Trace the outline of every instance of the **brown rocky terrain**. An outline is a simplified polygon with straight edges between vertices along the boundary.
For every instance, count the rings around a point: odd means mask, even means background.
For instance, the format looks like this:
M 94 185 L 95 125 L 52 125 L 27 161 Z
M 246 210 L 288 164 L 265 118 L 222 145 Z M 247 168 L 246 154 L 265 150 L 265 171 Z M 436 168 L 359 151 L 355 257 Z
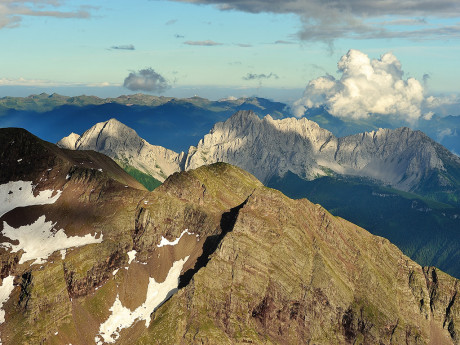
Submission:
M 370 234 L 366 231 L 342 219 L 333 217 L 319 205 L 315 205 L 306 200 L 292 201 L 277 191 L 258 187 L 240 210 L 232 231 L 227 234 L 216 252 L 212 255 L 208 265 L 197 273 L 191 283 L 181 291 L 154 315 L 155 320 L 138 343 L 227 344 L 413 344 L 459 344 L 458 332 L 460 312 L 457 296 L 459 286 L 457 281 L 433 267 L 421 267 L 409 259 L 387 240 Z
M 457 294 L 459 281 L 433 267 L 421 267 L 402 254 L 393 244 L 342 219 L 334 217 L 321 207 L 306 200 L 291 200 L 278 191 L 264 187 L 254 176 L 223 162 L 172 175 L 156 191 L 148 192 L 106 156 L 88 151 L 67 151 L 42 141 L 23 130 L 0 130 L 0 186 L 12 186 L 11 181 L 32 181 L 34 197 L 25 198 L 27 203 L 8 210 L 0 219 L 0 251 L 1 269 L 0 306 L 4 313 L 4 322 L 0 324 L 0 338 L 3 344 L 244 344 L 459 344 L 460 310 Z M 50 239 L 62 229 L 67 239 L 89 236 L 94 242 L 54 251 L 40 261 L 23 261 L 29 247 L 13 252 L 12 246 L 21 244 L 23 240 L 11 240 L 11 234 L 36 224 L 42 215 L 52 225 Z M 3 201 L 20 191 L 4 189 Z M 52 190 L 47 198 L 40 193 Z

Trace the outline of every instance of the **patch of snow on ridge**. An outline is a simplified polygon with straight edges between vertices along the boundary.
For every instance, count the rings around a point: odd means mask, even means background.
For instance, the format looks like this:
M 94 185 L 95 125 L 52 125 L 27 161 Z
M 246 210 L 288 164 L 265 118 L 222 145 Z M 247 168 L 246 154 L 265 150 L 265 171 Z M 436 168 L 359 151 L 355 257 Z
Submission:
M 35 259 L 34 264 L 39 264 L 44 263 L 47 258 L 54 252 L 64 250 L 73 247 L 78 247 L 94 243 L 101 243 L 103 238 L 102 233 L 98 238 L 89 234 L 82 237 L 76 236 L 68 238 L 63 229 L 53 232 L 54 225 L 51 221 L 45 222 L 45 216 L 40 216 L 33 224 L 22 226 L 16 229 L 3 222 L 3 228 L 2 235 L 14 241 L 20 241 L 16 245 L 8 242 L 0 243 L 0 247 L 11 248 L 11 252 L 23 251 L 19 264 Z
M 1 308 L 3 308 L 3 304 L 8 300 L 10 295 L 14 288 L 13 282 L 14 278 L 13 276 L 9 276 L 4 278 L 1 286 L 0 287 L 0 324 L 1 324 L 6 321 L 5 320 L 5 311 Z M 0 342 L 1 344 L 1 339 Z
M 145 302 L 133 311 L 123 306 L 118 295 L 112 307 L 109 309 L 112 313 L 106 321 L 100 325 L 99 334 L 95 338 L 96 345 L 101 345 L 105 343 L 114 343 L 120 336 L 119 332 L 123 329 L 130 327 L 134 322 L 144 320 L 146 327 L 149 327 L 150 321 L 150 315 L 170 297 L 176 292 L 179 282 L 179 277 L 183 267 L 189 256 L 173 263 L 164 282 L 158 284 L 154 278 L 150 277 Z
M 57 201 L 63 191 L 58 190 L 54 196 L 52 196 L 54 190 L 46 190 L 42 191 L 36 196 L 34 196 L 33 191 L 34 187 L 31 181 L 15 181 L 0 185 L 0 217 L 17 207 L 23 207 L 37 205 L 51 204 Z
M 131 250 L 130 252 L 127 252 L 128 258 L 128 264 L 129 264 L 134 260 L 137 253 L 135 250 Z
M 189 232 L 188 229 L 185 229 L 178 238 L 175 239 L 177 240 L 171 241 L 167 240 L 166 238 L 162 236 L 162 238 L 160 242 L 161 243 L 156 246 L 158 247 L 162 247 L 168 245 L 173 245 L 171 246 L 178 244 L 179 241 L 185 233 L 190 234 L 188 235 L 193 235 L 194 233 Z M 198 235 L 197 236 L 198 238 Z

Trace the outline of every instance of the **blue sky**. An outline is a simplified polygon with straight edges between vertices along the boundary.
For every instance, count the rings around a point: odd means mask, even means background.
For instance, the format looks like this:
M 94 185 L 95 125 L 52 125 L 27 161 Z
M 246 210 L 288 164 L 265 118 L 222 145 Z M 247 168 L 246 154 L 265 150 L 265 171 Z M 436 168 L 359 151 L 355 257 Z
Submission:
M 331 75 L 338 79 L 342 76 L 336 64 L 351 49 L 359 50 L 372 59 L 378 59 L 389 51 L 400 61 L 404 80 L 413 77 L 422 83 L 426 94 L 457 94 L 460 76 L 460 6 L 457 0 L 429 1 L 381 1 L 347 0 L 329 4 L 327 8 L 318 0 L 263 1 L 259 0 L 231 1 L 217 0 L 151 1 L 144 0 L 122 1 L 49 0 L 43 1 L 4 0 L 0 5 L 0 43 L 2 47 L 0 70 L 0 96 L 21 96 L 38 91 L 78 94 L 82 93 L 109 96 L 138 92 L 178 96 L 198 95 L 213 98 L 254 94 L 284 101 L 297 100 L 310 81 L 321 76 Z M 145 81 L 138 78 L 142 69 L 153 84 L 129 84 L 132 91 L 122 85 L 131 73 L 134 82 Z M 157 89 L 154 85 L 162 77 L 166 87 Z

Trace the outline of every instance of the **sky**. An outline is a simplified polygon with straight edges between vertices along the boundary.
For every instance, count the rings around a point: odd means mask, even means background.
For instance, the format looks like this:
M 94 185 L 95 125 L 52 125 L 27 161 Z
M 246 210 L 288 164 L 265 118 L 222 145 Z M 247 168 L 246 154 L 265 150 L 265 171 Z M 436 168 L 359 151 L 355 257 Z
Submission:
M 386 113 L 407 112 L 409 119 L 430 116 L 431 110 L 443 105 L 454 109 L 458 102 L 460 71 L 460 2 L 456 0 L 382 0 L 378 1 L 360 0 L 323 1 L 319 0 L 113 0 L 109 1 L 65 0 L 0 0 L 0 96 L 22 96 L 42 92 L 70 95 L 89 94 L 105 97 L 139 92 L 178 97 L 198 96 L 214 99 L 255 95 L 294 104 L 295 113 L 300 117 L 306 107 L 324 104 L 339 116 L 361 117 L 373 111 Z M 352 70 L 357 63 L 368 67 L 367 71 Z M 358 106 L 344 104 L 350 96 Z M 365 104 L 369 98 L 380 106 Z

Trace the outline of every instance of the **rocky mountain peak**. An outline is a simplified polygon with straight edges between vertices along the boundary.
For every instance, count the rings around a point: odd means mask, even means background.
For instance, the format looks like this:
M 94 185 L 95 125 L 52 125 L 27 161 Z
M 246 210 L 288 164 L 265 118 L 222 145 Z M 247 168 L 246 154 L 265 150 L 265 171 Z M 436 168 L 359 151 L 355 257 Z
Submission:
M 74 150 L 76 145 L 76 143 L 80 137 L 80 135 L 73 132 L 71 134 L 66 137 L 62 138 L 56 145 L 62 148 L 70 149 Z
M 100 152 L 110 157 L 119 163 L 123 167 L 132 167 L 144 173 L 152 176 L 156 179 L 162 182 L 166 177 L 179 170 L 183 159 L 183 155 L 159 146 L 151 145 L 139 136 L 136 131 L 117 120 L 113 118 L 107 121 L 98 123 L 83 133 L 75 142 L 72 147 L 72 143 L 75 137 L 69 136 L 58 142 L 59 146 L 77 150 L 92 150 Z
M 265 182 L 273 176 L 283 176 L 288 171 L 309 180 L 331 173 L 368 177 L 405 191 L 424 191 L 422 185 L 428 181 L 443 180 L 439 184 L 445 183 L 453 186 L 460 176 L 445 178 L 446 158 L 452 166 L 460 166 L 459 159 L 421 132 L 404 127 L 393 130 L 385 129 L 338 138 L 314 122 L 307 119 L 288 118 L 276 120 L 268 116 L 260 119 L 250 111 L 240 111 L 225 122 L 216 124 L 196 147 L 192 147 L 186 160 L 185 169 L 192 169 L 211 162 L 225 161 L 243 168 Z M 455 169 L 449 169 L 455 174 Z
M 229 118 L 230 120 L 234 121 L 238 119 L 247 120 L 252 120 L 259 119 L 259 118 L 255 112 L 251 110 L 242 110 L 238 111 Z
M 134 149 L 138 149 L 144 145 L 145 141 L 137 135 L 137 133 L 131 128 L 113 118 L 107 121 L 99 123 L 95 125 L 87 131 L 77 140 L 75 148 L 78 149 L 93 149 L 97 151 L 112 151 L 115 155 L 121 144 L 125 148 Z
M 250 125 L 256 123 L 260 123 L 261 121 L 259 117 L 253 111 L 249 110 L 240 110 L 233 115 L 227 120 L 224 123 L 224 127 L 228 129 L 238 129 L 245 128 Z

